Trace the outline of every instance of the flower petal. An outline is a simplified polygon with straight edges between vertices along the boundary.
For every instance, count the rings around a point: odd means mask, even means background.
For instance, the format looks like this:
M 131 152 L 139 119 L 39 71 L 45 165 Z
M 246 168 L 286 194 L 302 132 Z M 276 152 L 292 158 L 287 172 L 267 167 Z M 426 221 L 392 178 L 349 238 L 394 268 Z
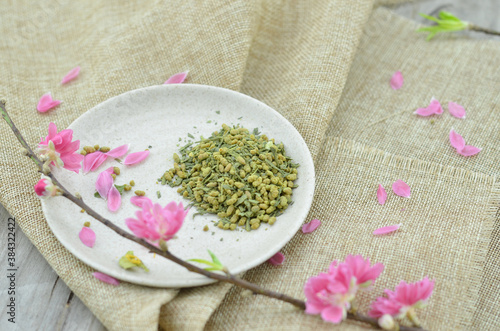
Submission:
M 312 222 L 307 223 L 302 226 L 302 232 L 305 233 L 311 233 L 321 225 L 321 221 L 317 220 L 319 219 L 314 219 L 310 221 Z
M 94 171 L 95 170 L 106 160 L 107 156 L 106 154 L 99 151 L 98 151 L 85 155 L 83 162 L 83 172 L 86 173 L 90 171 Z
M 390 81 L 391 88 L 395 90 L 399 90 L 402 86 L 404 82 L 404 79 L 402 73 L 399 71 L 398 71 L 394 73 Z
M 152 205 L 152 201 L 147 197 L 143 196 L 133 196 L 132 198 L 131 196 L 130 202 L 136 206 L 142 208 L 144 202 L 149 201 Z
M 269 263 L 276 266 L 276 265 L 280 265 L 284 262 L 285 258 L 285 256 L 280 252 L 278 252 L 272 257 L 268 260 Z
M 463 149 L 461 150 L 456 149 L 458 153 L 464 156 L 472 156 L 480 152 L 481 150 L 480 148 L 473 146 L 469 145 L 465 145 Z
M 59 100 L 53 100 L 51 96 L 51 95 L 50 91 L 49 93 L 43 95 L 40 99 L 37 106 L 37 110 L 40 112 L 46 112 L 51 109 L 59 105 L 62 102 Z
M 428 107 L 424 108 L 419 108 L 413 113 L 415 114 L 426 117 L 427 116 L 435 115 L 439 115 L 443 113 L 443 110 L 441 105 L 437 99 L 433 98 L 432 98 L 430 103 Z
M 78 66 L 69 71 L 64 77 L 61 82 L 61 84 L 65 84 L 76 78 L 79 74 L 80 70 L 80 67 Z
M 449 102 L 448 107 L 449 111 L 451 115 L 457 118 L 463 119 L 466 117 L 466 113 L 464 107 L 456 103 L 452 102 Z
M 381 235 L 393 232 L 399 229 L 402 224 L 397 224 L 399 225 L 393 225 L 380 228 L 376 229 L 373 233 L 375 235 Z
M 91 248 L 93 247 L 96 239 L 96 236 L 94 231 L 88 227 L 85 227 L 85 225 L 79 233 L 79 237 L 82 243 L 87 246 Z
M 108 209 L 113 212 L 117 211 L 121 205 L 121 197 L 120 193 L 114 185 L 113 184 L 107 195 L 108 199 Z
M 115 158 L 119 158 L 128 152 L 129 145 L 128 144 L 124 144 L 126 145 L 123 145 L 113 149 L 106 153 L 107 156 Z
M 386 201 L 387 197 L 387 195 L 386 191 L 382 185 L 380 183 L 377 192 L 377 197 L 379 204 L 384 205 Z
M 131 165 L 136 164 L 146 159 L 149 154 L 149 151 L 147 150 L 145 151 L 144 151 L 132 153 L 126 156 L 125 161 L 124 159 L 123 164 L 127 165 Z
M 456 151 L 461 151 L 465 146 L 465 141 L 463 137 L 452 129 L 451 130 L 449 134 L 449 139 L 451 146 L 458 150 Z
M 401 180 L 397 180 L 397 181 L 393 183 L 392 187 L 393 191 L 396 195 L 408 198 L 410 197 L 410 187 L 405 182 Z
M 172 76 L 166 81 L 165 80 L 164 84 L 178 84 L 183 83 L 188 74 L 188 70 L 184 72 L 178 73 Z
M 99 174 L 96 182 L 95 187 L 100 196 L 107 201 L 107 197 L 110 190 L 113 185 L 113 179 L 110 173 L 106 170 Z
M 94 271 L 93 276 L 99 280 L 112 285 L 117 286 L 121 283 L 116 279 L 103 273 L 99 272 L 95 272 Z

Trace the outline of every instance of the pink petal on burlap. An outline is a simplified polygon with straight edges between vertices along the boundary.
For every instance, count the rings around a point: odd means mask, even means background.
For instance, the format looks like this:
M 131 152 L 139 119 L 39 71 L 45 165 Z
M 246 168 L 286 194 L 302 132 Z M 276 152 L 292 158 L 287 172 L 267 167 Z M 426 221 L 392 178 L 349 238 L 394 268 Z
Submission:
M 105 153 L 107 156 L 115 158 L 119 158 L 128 152 L 129 145 L 127 144 L 120 146 L 109 151 L 110 152 Z
M 394 73 L 390 81 L 391 88 L 395 90 L 399 90 L 402 86 L 404 82 L 404 79 L 402 73 L 399 71 L 398 71 Z
M 144 151 L 132 153 L 126 156 L 125 161 L 124 159 L 123 164 L 128 165 L 133 165 L 138 163 L 146 159 L 149 154 L 149 151 L 147 150 L 145 151 Z
M 46 112 L 51 109 L 59 105 L 62 102 L 59 100 L 53 100 L 50 92 L 45 94 L 40 98 L 40 99 L 37 106 L 37 110 L 40 112 Z
M 107 201 L 107 197 L 110 190 L 113 185 L 113 179 L 110 173 L 106 170 L 99 174 L 96 182 L 95 187 L 100 196 Z
M 65 84 L 78 77 L 80 71 L 80 67 L 78 66 L 69 71 L 64 77 L 61 82 L 61 84 Z
M 120 193 L 117 188 L 113 185 L 109 191 L 107 196 L 108 200 L 108 209 L 113 212 L 117 211 L 121 205 L 121 197 Z
M 465 141 L 463 137 L 452 129 L 451 128 L 449 135 L 449 139 L 451 146 L 455 148 L 457 151 L 458 152 L 462 150 L 465 146 Z
M 268 260 L 269 263 L 276 266 L 276 265 L 280 265 L 284 262 L 285 258 L 285 256 L 280 252 L 278 252 L 272 257 Z
M 307 223 L 302 226 L 302 231 L 304 234 L 313 232 L 315 230 L 321 225 L 321 221 L 317 220 L 319 219 L 314 219 L 310 221 L 312 222 Z
M 463 149 L 461 150 L 456 149 L 458 153 L 464 156 L 472 156 L 478 154 L 481 150 L 480 148 L 473 146 L 469 145 L 465 145 Z
M 93 275 L 95 278 L 106 283 L 110 284 L 114 286 L 118 286 L 120 283 L 118 280 L 112 277 L 100 272 L 94 272 Z
M 394 182 L 392 186 L 393 191 L 396 195 L 408 198 L 410 197 L 410 187 L 405 182 L 401 180 L 398 180 Z
M 402 224 L 397 224 L 399 225 L 393 225 L 380 228 L 376 229 L 373 233 L 375 235 L 381 235 L 393 232 L 399 229 Z
M 433 97 L 428 107 L 424 108 L 419 108 L 413 113 L 415 114 L 426 117 L 427 116 L 435 115 L 439 115 L 443 113 L 443 110 L 441 105 L 438 100 L 437 100 Z
M 377 197 L 379 204 L 384 205 L 386 201 L 387 197 L 387 195 L 386 191 L 382 185 L 380 183 L 377 192 Z
M 88 227 L 85 227 L 85 225 L 79 233 L 79 237 L 82 243 L 87 246 L 91 248 L 93 247 L 96 239 L 96 236 L 93 230 Z
M 188 74 L 188 71 L 184 72 L 178 73 L 168 78 L 168 80 L 163 83 L 165 84 L 178 84 L 183 83 Z
M 452 102 L 449 102 L 448 107 L 449 111 L 451 115 L 457 118 L 463 119 L 466 117 L 466 113 L 464 107 L 456 103 Z

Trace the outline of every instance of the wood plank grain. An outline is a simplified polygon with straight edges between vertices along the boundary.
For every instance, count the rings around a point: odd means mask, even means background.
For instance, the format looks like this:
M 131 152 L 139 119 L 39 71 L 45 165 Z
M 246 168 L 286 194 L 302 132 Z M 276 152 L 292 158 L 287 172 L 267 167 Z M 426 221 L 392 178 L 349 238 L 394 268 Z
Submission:
M 15 254 L 15 269 L 15 299 L 16 309 L 15 324 L 10 323 L 7 319 L 7 305 L 10 301 L 8 271 L 9 267 L 7 263 L 8 254 L 7 243 L 8 232 L 7 221 L 11 217 L 0 204 L 0 240 L 2 244 L 0 248 L 0 256 L 2 275 L 0 279 L 0 330 L 78 330 L 99 331 L 106 330 L 88 309 L 71 291 L 57 275 L 43 257 L 20 229 L 16 225 L 15 232 L 16 249 Z

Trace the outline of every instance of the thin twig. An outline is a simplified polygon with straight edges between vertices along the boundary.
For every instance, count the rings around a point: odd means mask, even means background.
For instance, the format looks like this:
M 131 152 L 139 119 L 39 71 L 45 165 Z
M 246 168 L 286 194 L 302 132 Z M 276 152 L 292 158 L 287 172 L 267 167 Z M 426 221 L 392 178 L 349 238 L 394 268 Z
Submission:
M 268 290 L 242 279 L 238 278 L 231 274 L 224 275 L 211 272 L 198 267 L 179 258 L 168 251 L 163 251 L 159 248 L 149 243 L 145 240 L 137 237 L 125 231 L 97 213 L 82 200 L 71 194 L 57 179 L 50 171 L 47 175 L 60 190 L 63 196 L 83 209 L 92 217 L 123 237 L 139 244 L 160 256 L 162 256 L 169 260 L 182 266 L 188 270 L 205 276 L 209 278 L 230 283 L 249 290 L 256 294 L 262 295 L 286 302 L 305 310 L 305 302 L 294 298 L 284 294 Z M 31 158 L 38 167 L 40 172 L 43 172 L 43 163 L 28 145 L 24 138 L 15 125 L 5 109 L 5 99 L 0 100 L 0 111 L 2 116 L 14 133 L 21 144 L 27 150 L 27 156 Z M 379 328 L 377 320 L 363 315 L 349 313 L 347 318 L 369 324 L 375 327 Z M 405 331 L 424 331 L 424 329 L 400 326 L 400 330 Z
M 469 30 L 473 31 L 480 32 L 492 35 L 500 36 L 500 32 L 491 29 L 485 28 L 469 23 L 468 28 Z

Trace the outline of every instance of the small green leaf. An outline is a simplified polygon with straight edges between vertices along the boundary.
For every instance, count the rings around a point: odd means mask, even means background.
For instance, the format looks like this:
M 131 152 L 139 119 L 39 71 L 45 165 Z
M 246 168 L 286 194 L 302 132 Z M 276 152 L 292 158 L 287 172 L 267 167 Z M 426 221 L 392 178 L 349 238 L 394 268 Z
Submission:
M 420 28 L 416 32 L 427 32 L 429 33 L 426 40 L 431 40 L 436 34 L 445 32 L 449 32 L 465 30 L 469 27 L 468 23 L 461 20 L 455 16 L 450 13 L 445 11 L 441 11 L 438 18 L 421 13 L 419 14 L 423 17 L 427 19 L 437 23 L 436 25 Z
M 207 250 L 212 259 L 212 262 L 206 260 L 200 259 L 190 259 L 186 261 L 189 261 L 196 262 L 210 266 L 208 268 L 204 268 L 204 270 L 211 271 L 215 271 L 213 270 L 219 271 L 223 271 L 227 270 L 214 253 L 209 250 Z
M 126 184 L 122 185 L 115 185 L 117 184 L 114 185 L 120 193 L 121 194 L 123 194 L 124 190 Z
M 94 195 L 94 197 L 99 198 L 101 198 L 100 194 L 97 192 L 95 192 Z

